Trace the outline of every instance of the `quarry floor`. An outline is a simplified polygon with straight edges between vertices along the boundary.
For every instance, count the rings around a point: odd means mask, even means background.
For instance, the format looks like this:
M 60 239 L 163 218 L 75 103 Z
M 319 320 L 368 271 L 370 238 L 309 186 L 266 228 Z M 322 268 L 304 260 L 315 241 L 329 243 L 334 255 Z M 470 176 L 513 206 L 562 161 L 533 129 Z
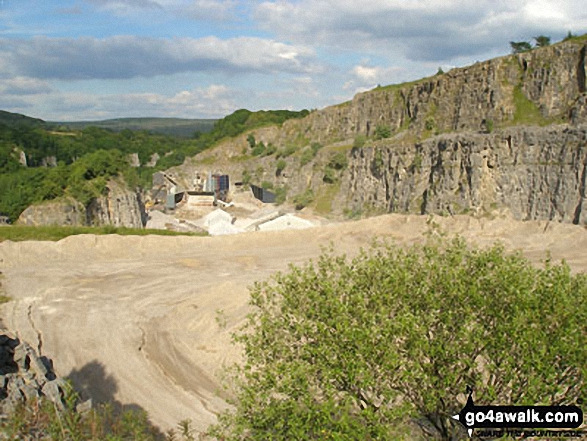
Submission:
M 99 402 L 108 400 L 147 411 L 152 422 L 164 431 L 190 418 L 196 431 L 203 431 L 227 405 L 221 387 L 224 367 L 242 359 L 241 350 L 231 343 L 230 333 L 239 328 L 248 312 L 248 287 L 293 263 L 299 264 L 319 255 L 322 247 L 332 244 L 336 252 L 352 254 L 369 245 L 372 237 L 392 239 L 400 244 L 422 242 L 428 227 L 426 216 L 385 215 L 380 217 L 301 230 L 244 233 L 239 235 L 211 237 L 111 236 L 72 236 L 58 242 L 0 242 L 0 270 L 4 275 L 3 285 L 13 300 L 1 307 L 0 316 L 4 325 L 41 350 L 42 354 L 52 359 L 57 374 L 71 378 L 81 392 Z M 433 221 L 450 234 L 456 233 L 483 246 L 499 240 L 510 250 L 519 249 L 534 262 L 539 263 L 549 249 L 554 262 L 564 258 L 575 271 L 587 271 L 587 230 L 579 226 L 541 221 L 519 222 L 508 219 L 480 219 L 459 216 L 450 218 L 435 217 Z

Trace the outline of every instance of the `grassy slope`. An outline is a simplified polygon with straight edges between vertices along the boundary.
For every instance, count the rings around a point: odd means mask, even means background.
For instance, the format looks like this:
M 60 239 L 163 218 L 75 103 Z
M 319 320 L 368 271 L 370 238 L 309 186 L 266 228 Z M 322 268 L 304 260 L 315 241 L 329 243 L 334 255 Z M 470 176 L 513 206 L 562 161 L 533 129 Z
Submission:
M 101 227 L 82 227 L 60 226 L 40 226 L 36 227 L 15 225 L 11 226 L 0 227 L 0 242 L 7 240 L 16 241 L 25 241 L 29 240 L 46 241 L 57 241 L 72 235 L 87 234 L 105 235 L 106 234 L 129 235 L 141 235 L 139 236 L 152 235 L 177 236 L 179 235 L 196 236 L 202 236 L 202 233 L 182 233 L 164 230 L 140 229 L 107 226 Z

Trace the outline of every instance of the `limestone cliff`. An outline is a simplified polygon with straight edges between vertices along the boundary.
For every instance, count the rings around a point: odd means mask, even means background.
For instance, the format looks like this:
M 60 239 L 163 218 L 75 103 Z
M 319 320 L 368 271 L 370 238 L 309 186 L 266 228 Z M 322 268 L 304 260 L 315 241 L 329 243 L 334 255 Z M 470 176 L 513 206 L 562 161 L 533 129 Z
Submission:
M 93 225 L 97 226 L 110 225 L 119 227 L 142 228 L 146 222 L 145 210 L 140 195 L 128 189 L 124 183 L 112 180 L 107 183 L 106 193 L 93 201 L 86 207 L 71 198 L 67 198 L 31 205 L 21 214 L 18 220 L 18 224 L 31 225 L 69 225 L 74 226 Z
M 587 218 L 585 192 L 587 165 L 587 125 L 575 126 L 558 125 L 545 127 L 515 127 L 488 134 L 466 132 L 442 135 L 414 145 L 384 145 L 351 150 L 349 167 L 340 191 L 348 196 L 346 204 L 356 210 L 366 206 L 392 212 L 455 214 L 484 214 L 504 206 L 517 220 L 545 219 L 584 224 Z
M 423 79 L 413 83 L 383 87 L 357 95 L 352 101 L 314 113 L 307 118 L 305 129 L 318 140 L 343 139 L 359 134 L 372 135 L 378 125 L 387 125 L 397 132 L 408 129 L 417 134 L 459 131 L 486 130 L 488 122 L 495 127 L 520 123 L 545 124 L 560 122 L 580 123 L 586 116 L 585 75 L 587 39 L 558 44 L 524 53 L 502 57 L 478 63 L 469 67 L 454 69 L 447 73 Z
M 127 189 L 125 185 L 114 180 L 108 182 L 106 194 L 92 201 L 87 208 L 87 224 L 99 226 L 104 225 L 110 225 L 120 227 L 142 228 L 146 222 L 145 210 L 141 200 L 140 195 Z
M 188 188 L 195 172 L 220 171 L 231 174 L 233 181 L 248 176 L 258 184 L 265 180 L 275 187 L 287 188 L 288 199 L 310 188 L 318 198 L 328 198 L 327 208 L 335 214 L 354 212 L 473 213 L 481 214 L 504 208 L 518 219 L 551 219 L 565 222 L 584 223 L 587 140 L 587 100 L 585 75 L 587 36 L 520 54 L 497 58 L 410 83 L 377 88 L 354 97 L 351 101 L 314 112 L 301 120 L 288 120 L 280 127 L 268 127 L 251 131 L 257 141 L 274 145 L 276 152 L 265 156 L 252 157 L 245 134 L 198 155 L 170 172 Z M 334 155 L 343 152 L 349 164 L 328 177 L 328 165 Z M 315 153 L 309 163 L 304 158 L 315 142 L 324 147 Z M 390 136 L 386 138 L 377 137 L 378 127 L 386 128 Z M 278 173 L 277 160 L 286 161 L 282 173 Z M 367 138 L 356 148 L 359 136 Z
M 79 226 L 84 225 L 86 218 L 85 207 L 81 204 L 73 199 L 69 198 L 63 198 L 29 206 L 29 207 L 22 212 L 17 222 L 18 224 L 31 226 L 50 225 Z

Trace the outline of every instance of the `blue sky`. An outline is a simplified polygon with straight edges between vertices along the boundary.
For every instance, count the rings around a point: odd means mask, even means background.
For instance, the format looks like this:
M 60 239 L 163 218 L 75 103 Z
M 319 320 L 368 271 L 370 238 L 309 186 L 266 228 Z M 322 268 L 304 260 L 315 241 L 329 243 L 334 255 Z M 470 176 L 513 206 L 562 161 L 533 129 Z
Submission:
M 509 53 L 509 41 L 531 40 L 534 35 L 547 35 L 557 42 L 570 31 L 579 34 L 587 32 L 587 10 L 583 0 L 490 0 L 374 0 L 361 2 L 354 0 L 282 0 L 278 1 L 192 0 L 0 0 L 0 109 L 54 121 L 149 116 L 197 118 L 218 118 L 244 107 L 250 110 L 320 108 L 350 99 L 354 94 L 377 86 L 412 80 L 435 73 L 440 66 L 445 70 Z

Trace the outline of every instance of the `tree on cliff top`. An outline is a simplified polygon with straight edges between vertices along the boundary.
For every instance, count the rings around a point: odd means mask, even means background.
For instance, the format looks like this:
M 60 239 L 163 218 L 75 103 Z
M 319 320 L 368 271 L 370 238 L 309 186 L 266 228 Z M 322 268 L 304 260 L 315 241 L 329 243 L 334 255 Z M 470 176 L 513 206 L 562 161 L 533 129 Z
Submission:
M 516 54 L 528 51 L 529 51 L 533 48 L 529 42 L 525 41 L 518 42 L 510 41 L 510 45 L 512 50 L 512 53 Z
M 246 358 L 237 378 L 236 411 L 222 415 L 220 424 L 211 431 L 221 439 L 281 440 L 298 439 L 386 439 L 411 437 L 405 428 L 416 422 L 427 435 L 448 440 L 464 431 L 450 416 L 460 411 L 464 403 L 457 400 L 472 385 L 477 405 L 511 405 L 568 404 L 587 397 L 587 276 L 573 275 L 565 264 L 536 269 L 518 254 L 507 255 L 501 246 L 481 250 L 467 247 L 460 238 L 449 243 L 437 242 L 405 250 L 392 246 L 379 246 L 351 260 L 328 253 L 302 268 L 292 266 L 289 273 L 276 275 L 270 282 L 258 283 L 252 288 L 251 302 L 255 310 L 237 339 L 244 347 Z
M 551 42 L 551 38 L 547 36 L 541 35 L 540 35 L 536 37 L 533 37 L 536 43 L 536 47 L 542 47 L 549 46 Z

